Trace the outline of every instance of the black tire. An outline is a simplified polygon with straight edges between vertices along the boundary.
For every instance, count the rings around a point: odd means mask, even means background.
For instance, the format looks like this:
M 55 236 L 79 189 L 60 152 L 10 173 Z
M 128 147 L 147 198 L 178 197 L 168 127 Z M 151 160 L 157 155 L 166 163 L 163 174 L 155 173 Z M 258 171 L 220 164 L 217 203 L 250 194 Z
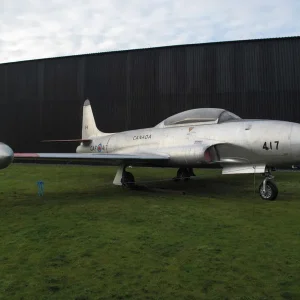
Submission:
M 123 173 L 122 184 L 125 186 L 130 188 L 131 187 L 135 186 L 135 179 L 132 173 L 126 171 Z
M 190 176 L 196 176 L 193 169 L 194 168 L 190 168 L 188 169 L 189 171 Z
M 188 169 L 184 168 L 180 168 L 179 170 L 178 168 L 177 174 L 177 178 L 182 180 L 187 181 L 190 179 L 190 173 Z
M 261 197 L 263 200 L 267 200 L 272 201 L 276 199 L 278 194 L 278 189 L 275 183 L 271 181 L 268 180 L 266 183 L 266 191 L 264 194 L 263 189 L 263 182 L 260 184 L 259 189 L 259 193 Z

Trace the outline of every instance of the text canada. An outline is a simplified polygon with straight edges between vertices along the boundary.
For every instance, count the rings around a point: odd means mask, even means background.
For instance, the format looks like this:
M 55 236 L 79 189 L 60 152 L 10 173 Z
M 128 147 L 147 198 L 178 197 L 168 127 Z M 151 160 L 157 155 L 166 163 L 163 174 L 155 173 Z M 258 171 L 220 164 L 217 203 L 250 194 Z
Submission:
M 147 139 L 151 139 L 151 134 L 147 135 L 141 135 L 133 136 L 133 140 Z

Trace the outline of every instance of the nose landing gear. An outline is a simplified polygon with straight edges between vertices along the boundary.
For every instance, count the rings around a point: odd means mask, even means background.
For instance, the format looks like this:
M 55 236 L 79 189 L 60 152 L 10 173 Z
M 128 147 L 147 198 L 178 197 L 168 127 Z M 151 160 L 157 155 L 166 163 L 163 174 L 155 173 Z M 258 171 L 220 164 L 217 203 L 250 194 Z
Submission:
M 265 178 L 259 187 L 259 191 L 260 195 L 263 200 L 275 200 L 277 197 L 278 193 L 278 189 L 276 185 L 272 179 L 274 179 L 274 176 L 271 175 L 270 169 L 266 169 L 268 170 L 264 173 Z

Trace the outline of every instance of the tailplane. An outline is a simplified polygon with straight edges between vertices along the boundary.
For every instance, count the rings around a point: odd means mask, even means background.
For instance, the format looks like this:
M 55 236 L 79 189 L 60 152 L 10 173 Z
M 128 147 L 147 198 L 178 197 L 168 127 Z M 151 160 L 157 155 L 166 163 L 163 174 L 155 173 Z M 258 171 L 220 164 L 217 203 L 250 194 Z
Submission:
M 82 139 L 89 139 L 92 137 L 98 136 L 102 136 L 109 135 L 109 133 L 106 133 L 102 132 L 97 128 L 94 117 L 90 102 L 87 98 L 84 103 L 83 108 L 82 128 Z
M 82 138 L 80 139 L 73 139 L 53 140 L 43 140 L 42 142 L 78 142 L 89 145 L 92 141 L 92 138 L 97 136 L 99 137 L 109 135 L 112 133 L 106 133 L 102 132 L 97 128 L 92 110 L 91 105 L 89 100 L 87 98 L 84 103 L 83 107 L 82 128 Z

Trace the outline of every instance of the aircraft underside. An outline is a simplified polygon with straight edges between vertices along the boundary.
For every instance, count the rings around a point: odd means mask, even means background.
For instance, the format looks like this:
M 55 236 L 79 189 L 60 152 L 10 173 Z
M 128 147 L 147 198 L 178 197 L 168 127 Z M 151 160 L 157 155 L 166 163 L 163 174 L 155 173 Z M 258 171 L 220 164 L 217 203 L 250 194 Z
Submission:
M 257 173 L 264 175 L 264 179 L 259 186 L 258 190 L 260 195 L 262 199 L 267 200 L 276 200 L 278 193 L 278 189 L 276 185 L 273 181 L 274 177 L 270 172 L 275 170 L 275 168 L 267 167 L 262 165 L 258 167 Z M 132 173 L 126 170 L 127 165 L 120 165 L 114 179 L 113 184 L 126 187 L 131 189 L 136 187 L 136 184 L 134 176 Z M 186 181 L 190 180 L 190 178 L 195 176 L 194 169 L 191 165 L 190 167 L 185 166 L 178 168 L 176 176 L 172 178 L 176 182 L 181 180 Z M 255 173 L 257 166 L 239 166 L 234 173 L 232 167 L 231 169 L 232 173 L 228 171 L 224 173 L 224 167 L 222 171 L 224 174 L 236 174 Z

